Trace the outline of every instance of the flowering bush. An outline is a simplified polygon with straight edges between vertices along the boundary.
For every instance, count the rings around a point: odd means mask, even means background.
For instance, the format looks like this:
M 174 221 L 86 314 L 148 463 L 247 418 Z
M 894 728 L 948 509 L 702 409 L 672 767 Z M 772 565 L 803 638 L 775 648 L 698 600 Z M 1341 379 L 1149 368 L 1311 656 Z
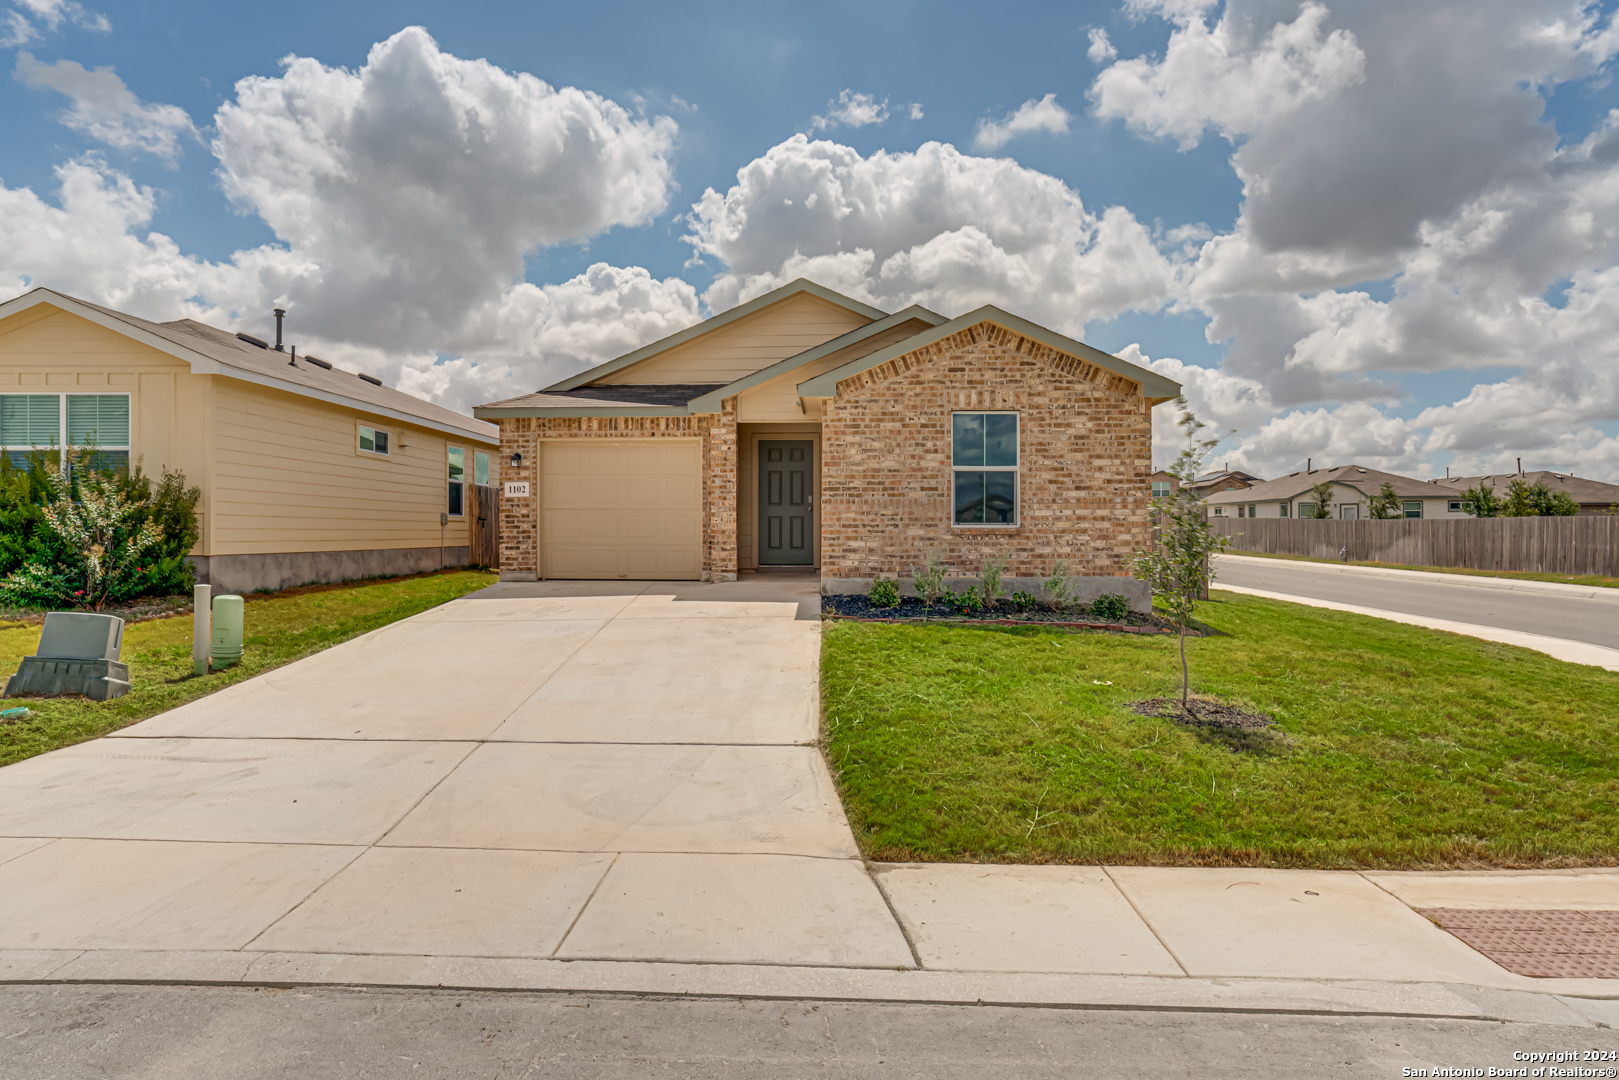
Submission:
M 155 550 L 163 539 L 163 530 L 152 518 L 149 507 L 126 497 L 117 477 L 92 473 L 75 484 L 69 471 L 57 469 L 49 473 L 49 500 L 40 510 L 49 541 L 43 552 L 0 582 L 0 600 L 26 607 L 75 607 L 94 610 L 147 592 L 175 577 L 175 557 L 163 558 Z

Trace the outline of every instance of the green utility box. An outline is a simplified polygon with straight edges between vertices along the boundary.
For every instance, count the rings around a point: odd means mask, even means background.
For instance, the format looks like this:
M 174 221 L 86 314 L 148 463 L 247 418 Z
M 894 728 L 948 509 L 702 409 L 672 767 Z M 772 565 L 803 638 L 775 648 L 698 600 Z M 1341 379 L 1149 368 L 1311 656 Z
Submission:
M 240 595 L 222 595 L 213 598 L 211 603 L 210 668 L 217 670 L 239 663 L 243 652 L 243 621 L 244 601 Z

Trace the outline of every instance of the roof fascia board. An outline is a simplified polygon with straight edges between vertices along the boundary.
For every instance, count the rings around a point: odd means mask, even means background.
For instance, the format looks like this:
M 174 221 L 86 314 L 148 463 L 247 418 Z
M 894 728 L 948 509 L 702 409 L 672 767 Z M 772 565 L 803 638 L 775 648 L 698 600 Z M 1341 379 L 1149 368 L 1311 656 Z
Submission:
M 496 420 L 504 418 L 549 417 L 661 417 L 690 415 L 690 410 L 683 406 L 620 406 L 540 407 L 496 407 L 480 406 L 473 409 L 474 417 L 483 420 Z
M 146 345 L 188 364 L 192 374 L 224 376 L 354 409 L 361 412 L 498 446 L 498 438 L 441 423 L 356 399 L 290 383 L 226 364 L 78 302 L 69 297 L 42 288 L 0 306 L 0 320 L 44 302 Z
M 821 299 L 875 320 L 887 317 L 887 313 L 801 278 L 620 357 L 543 388 L 543 393 L 576 389 L 656 355 L 710 333 L 796 294 L 806 292 Z
M 948 321 L 944 317 L 915 304 L 907 308 L 788 358 L 689 402 L 687 407 L 694 413 L 719 412 L 723 400 L 786 374 L 795 368 L 808 364 L 911 320 L 926 322 L 933 327 Z
M 1078 341 L 1056 333 L 991 305 L 985 306 L 891 346 L 799 384 L 798 392 L 801 397 L 835 397 L 837 383 L 982 322 L 991 322 L 1055 349 L 1088 361 L 1138 383 L 1144 398 L 1166 400 L 1177 396 L 1181 389 L 1180 384 Z

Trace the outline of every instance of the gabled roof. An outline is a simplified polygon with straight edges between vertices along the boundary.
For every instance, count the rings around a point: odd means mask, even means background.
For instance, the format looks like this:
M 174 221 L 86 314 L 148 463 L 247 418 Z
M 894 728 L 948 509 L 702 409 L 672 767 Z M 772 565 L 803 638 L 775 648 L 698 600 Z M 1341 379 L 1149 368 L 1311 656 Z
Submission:
M 747 302 L 629 353 L 560 381 L 545 388 L 546 392 L 567 391 L 589 384 L 657 354 L 696 339 L 799 293 L 805 293 L 873 320 L 887 318 L 887 313 L 805 279 L 800 278 Z
M 797 388 L 800 397 L 834 397 L 839 382 L 984 322 L 993 322 L 1013 332 L 1116 373 L 1141 385 L 1143 395 L 1153 404 L 1176 397 L 1180 392 L 1180 385 L 1163 376 L 1021 318 L 992 305 L 985 306 L 799 384 Z
M 257 384 L 492 445 L 499 445 L 498 428 L 342 369 L 318 367 L 301 357 L 296 367 L 289 364 L 290 353 L 268 350 L 239 339 L 233 333 L 188 319 L 156 323 L 40 287 L 0 305 L 0 320 L 45 303 L 152 347 L 189 365 L 193 374 L 219 375 Z
M 1619 485 L 1557 472 L 1543 470 L 1524 473 L 1496 474 L 1468 477 L 1448 477 L 1434 482 L 1452 497 L 1458 497 L 1466 490 L 1483 484 L 1503 494 L 1513 479 L 1521 479 L 1531 485 L 1542 483 L 1550 489 L 1566 491 L 1575 502 L 1588 506 L 1609 506 L 1619 501 Z
M 1210 505 L 1278 501 L 1287 501 L 1309 492 L 1312 486 L 1327 481 L 1349 487 L 1368 498 L 1379 493 L 1384 482 L 1391 484 L 1397 495 L 1403 498 L 1443 498 L 1446 492 L 1436 489 L 1435 483 L 1350 464 L 1308 471 L 1301 471 L 1244 489 L 1218 492 L 1203 500 Z
M 753 387 L 772 380 L 795 369 L 814 362 L 912 320 L 920 321 L 934 327 L 946 322 L 945 317 L 916 304 L 814 347 L 789 357 L 734 382 L 720 386 L 701 397 L 690 401 L 691 412 L 718 412 L 722 401 Z

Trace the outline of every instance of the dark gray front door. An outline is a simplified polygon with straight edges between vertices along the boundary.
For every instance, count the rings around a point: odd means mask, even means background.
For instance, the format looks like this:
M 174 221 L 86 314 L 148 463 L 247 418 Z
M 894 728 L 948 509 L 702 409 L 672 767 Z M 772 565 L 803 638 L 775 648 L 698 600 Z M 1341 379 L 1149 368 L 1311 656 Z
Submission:
M 759 493 L 759 565 L 810 565 L 813 561 L 814 536 L 813 527 L 813 440 L 760 440 L 758 444 L 760 488 Z

